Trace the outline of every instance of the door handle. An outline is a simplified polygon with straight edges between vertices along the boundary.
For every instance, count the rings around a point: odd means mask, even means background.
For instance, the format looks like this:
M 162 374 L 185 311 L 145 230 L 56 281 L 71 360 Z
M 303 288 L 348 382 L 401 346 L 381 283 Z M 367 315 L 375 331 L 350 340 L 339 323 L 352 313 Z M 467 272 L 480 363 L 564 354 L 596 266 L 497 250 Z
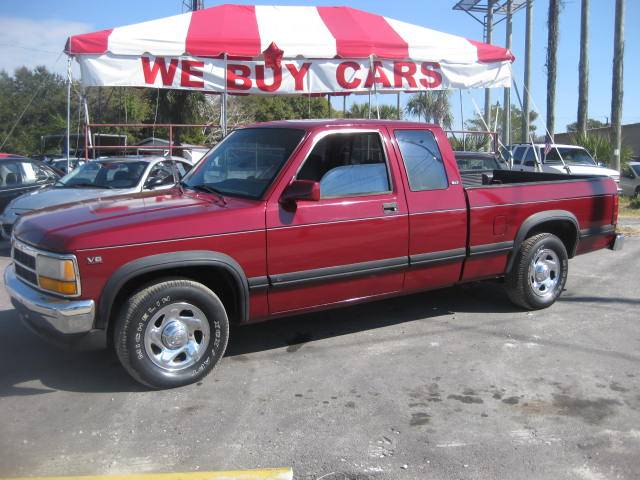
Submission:
M 391 213 L 396 212 L 398 211 L 398 207 L 397 202 L 390 202 L 388 203 L 383 203 L 383 212 L 386 213 Z

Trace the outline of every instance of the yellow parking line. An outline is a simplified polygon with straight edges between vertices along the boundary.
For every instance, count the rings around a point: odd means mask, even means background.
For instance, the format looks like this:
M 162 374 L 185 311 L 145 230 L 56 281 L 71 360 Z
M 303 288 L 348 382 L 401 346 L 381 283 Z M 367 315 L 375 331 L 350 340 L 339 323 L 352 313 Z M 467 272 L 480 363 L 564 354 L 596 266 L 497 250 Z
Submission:
M 271 469 L 239 470 L 237 471 L 212 471 L 177 473 L 118 475 L 78 476 L 38 477 L 8 478 L 0 480 L 293 480 L 293 472 L 291 468 L 273 468 Z

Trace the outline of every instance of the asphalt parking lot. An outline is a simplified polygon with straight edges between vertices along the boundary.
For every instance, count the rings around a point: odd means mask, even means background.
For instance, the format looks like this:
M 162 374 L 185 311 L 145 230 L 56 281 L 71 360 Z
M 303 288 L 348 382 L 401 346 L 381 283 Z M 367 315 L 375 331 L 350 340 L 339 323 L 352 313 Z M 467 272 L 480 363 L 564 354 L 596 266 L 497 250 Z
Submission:
M 103 352 L 72 353 L 48 346 L 21 325 L 4 291 L 0 288 L 0 477 L 187 471 L 292 466 L 296 479 L 340 480 L 345 479 L 636 479 L 640 470 L 640 238 L 629 238 L 622 252 L 601 251 L 572 260 L 566 291 L 559 302 L 547 310 L 529 313 L 513 308 L 497 284 L 482 283 L 235 329 L 226 359 L 202 384 L 169 391 L 145 391 L 129 378 L 113 356 Z M 6 247 L 0 258 L 1 269 L 8 263 Z

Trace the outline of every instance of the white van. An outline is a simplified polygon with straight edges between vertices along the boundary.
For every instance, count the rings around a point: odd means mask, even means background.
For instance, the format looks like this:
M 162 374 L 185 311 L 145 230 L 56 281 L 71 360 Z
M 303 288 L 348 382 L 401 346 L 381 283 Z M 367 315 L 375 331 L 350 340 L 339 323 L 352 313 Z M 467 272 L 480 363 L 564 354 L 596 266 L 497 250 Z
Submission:
M 545 144 L 516 144 L 511 147 L 513 158 L 513 170 L 520 171 L 537 171 L 536 162 L 542 162 L 542 172 L 582 175 L 580 174 L 607 176 L 612 177 L 620 189 L 620 175 L 618 171 L 600 166 L 596 162 L 587 150 L 580 146 L 570 145 L 553 144 L 548 154 L 544 156 Z

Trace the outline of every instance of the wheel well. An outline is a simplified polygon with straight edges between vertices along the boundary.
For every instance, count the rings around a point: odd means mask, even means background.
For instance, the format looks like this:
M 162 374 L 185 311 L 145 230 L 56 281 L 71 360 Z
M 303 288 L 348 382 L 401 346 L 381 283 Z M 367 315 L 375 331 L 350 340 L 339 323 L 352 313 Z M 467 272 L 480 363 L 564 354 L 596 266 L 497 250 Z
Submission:
M 577 229 L 573 222 L 566 220 L 550 220 L 536 225 L 527 232 L 526 238 L 542 233 L 550 233 L 558 237 L 563 243 L 567 251 L 568 257 L 571 258 L 575 255 L 575 249 L 577 241 Z
M 180 277 L 201 283 L 217 294 L 224 306 L 231 324 L 239 324 L 242 320 L 240 303 L 242 299 L 236 288 L 233 276 L 225 268 L 210 266 L 190 266 L 158 270 L 142 274 L 128 280 L 119 290 L 114 299 L 108 320 L 107 331 L 107 338 L 111 341 L 115 324 L 115 318 L 128 297 L 134 292 L 145 286 L 156 282 L 162 279 Z

